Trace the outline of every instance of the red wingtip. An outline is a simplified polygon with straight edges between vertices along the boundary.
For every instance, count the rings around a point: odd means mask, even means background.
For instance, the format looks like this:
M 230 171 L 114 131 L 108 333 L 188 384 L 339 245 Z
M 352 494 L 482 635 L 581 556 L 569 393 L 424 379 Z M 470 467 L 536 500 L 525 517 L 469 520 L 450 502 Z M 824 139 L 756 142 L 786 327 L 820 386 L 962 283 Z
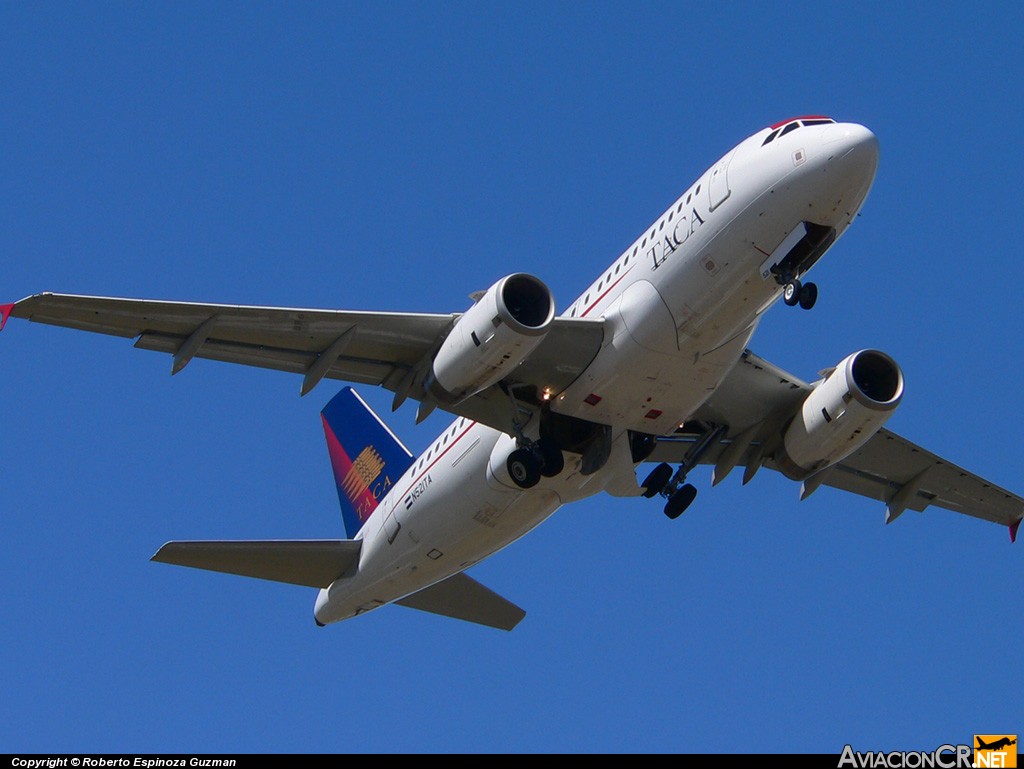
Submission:
M 15 305 L 13 304 L 7 304 L 3 305 L 0 305 L 0 331 L 2 331 Z
M 1019 519 L 1013 523 L 1009 525 L 1009 531 L 1011 543 L 1013 543 L 1016 541 L 1017 533 L 1023 519 Z

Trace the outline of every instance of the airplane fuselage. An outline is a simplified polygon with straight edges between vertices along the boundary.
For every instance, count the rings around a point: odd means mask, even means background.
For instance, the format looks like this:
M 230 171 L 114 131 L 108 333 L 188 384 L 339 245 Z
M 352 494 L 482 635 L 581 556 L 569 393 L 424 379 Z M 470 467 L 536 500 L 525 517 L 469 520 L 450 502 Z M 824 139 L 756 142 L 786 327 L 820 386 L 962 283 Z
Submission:
M 515 438 L 462 417 L 451 423 L 400 478 L 393 481 L 357 537 L 364 540 L 358 569 L 319 593 L 314 615 L 321 624 L 339 621 L 391 602 L 468 568 L 529 532 L 563 504 L 606 490 L 622 495 L 639 492 L 628 455 L 628 430 L 655 435 L 669 434 L 700 407 L 738 361 L 763 313 L 780 298 L 789 278 L 799 278 L 852 222 L 868 194 L 877 166 L 877 141 L 865 127 L 821 119 L 795 119 L 763 130 L 744 140 L 704 173 L 562 313 L 571 317 L 602 317 L 608 325 L 603 346 L 584 373 L 550 401 L 551 412 L 612 427 L 612 460 L 592 474 L 583 474 L 579 455 L 567 455 L 564 471 L 530 489 L 518 489 L 501 478 L 497 465 L 514 446 Z M 791 257 L 801 237 L 820 248 L 802 261 Z

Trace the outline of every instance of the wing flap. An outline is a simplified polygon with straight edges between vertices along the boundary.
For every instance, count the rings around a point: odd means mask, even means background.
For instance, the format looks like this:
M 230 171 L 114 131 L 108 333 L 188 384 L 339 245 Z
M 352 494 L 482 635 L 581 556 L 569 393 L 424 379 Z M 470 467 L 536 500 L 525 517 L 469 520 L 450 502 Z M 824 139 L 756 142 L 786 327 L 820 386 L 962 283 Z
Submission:
M 305 374 L 317 359 L 317 353 L 311 352 L 212 339 L 205 342 L 194 357 L 231 363 L 301 374 Z M 393 372 L 401 368 L 404 372 L 408 367 L 384 361 L 359 359 L 342 355 L 327 371 L 326 377 L 365 384 L 382 385 Z M 140 349 L 174 354 L 183 342 L 181 338 L 159 334 L 147 333 L 140 336 L 134 346 Z
M 460 573 L 397 601 L 399 605 L 499 629 L 510 631 L 525 617 L 525 611 L 484 586 L 464 573 Z
M 162 546 L 151 559 L 152 561 L 316 588 L 327 588 L 337 579 L 357 569 L 362 540 L 251 540 L 247 541 L 171 541 Z

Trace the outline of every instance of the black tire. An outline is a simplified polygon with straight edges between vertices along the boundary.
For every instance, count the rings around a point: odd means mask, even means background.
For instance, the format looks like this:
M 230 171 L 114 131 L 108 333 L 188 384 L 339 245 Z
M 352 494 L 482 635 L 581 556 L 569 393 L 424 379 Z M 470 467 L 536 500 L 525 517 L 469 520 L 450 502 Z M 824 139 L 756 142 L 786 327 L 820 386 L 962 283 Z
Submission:
M 540 473 L 543 477 L 552 478 L 560 474 L 564 468 L 565 463 L 563 454 L 557 443 L 550 439 L 546 438 L 542 438 L 536 443 L 535 447 L 540 459 Z
M 794 306 L 799 303 L 801 294 L 802 287 L 801 283 L 798 279 L 794 279 L 785 285 L 783 293 L 784 303 L 789 306 Z
M 517 449 L 510 454 L 506 462 L 508 472 L 513 482 L 519 487 L 525 489 L 531 488 L 539 482 L 541 476 L 539 460 L 535 454 L 527 449 Z
M 695 498 L 697 494 L 697 489 L 691 484 L 686 484 L 676 491 L 669 500 L 664 509 L 665 515 L 669 518 L 674 520 L 680 516 L 688 508 Z
M 811 283 L 804 284 L 799 294 L 799 303 L 802 309 L 809 310 L 815 305 L 818 294 L 817 284 Z
M 666 463 L 661 463 L 652 470 L 642 484 L 644 489 L 643 496 L 647 498 L 652 498 L 658 495 L 664 488 L 670 479 L 672 474 L 672 467 Z

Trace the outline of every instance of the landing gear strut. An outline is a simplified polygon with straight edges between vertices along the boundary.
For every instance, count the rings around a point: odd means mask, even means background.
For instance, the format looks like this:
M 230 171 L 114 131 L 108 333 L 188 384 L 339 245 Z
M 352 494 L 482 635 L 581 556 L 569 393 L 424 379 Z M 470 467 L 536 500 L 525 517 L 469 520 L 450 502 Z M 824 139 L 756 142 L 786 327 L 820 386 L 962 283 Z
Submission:
M 506 460 L 506 468 L 513 482 L 520 488 L 527 489 L 536 485 L 542 477 L 552 478 L 560 474 L 564 468 L 564 456 L 557 441 L 544 437 L 534 441 L 527 437 L 523 430 L 524 424 L 519 421 L 520 412 L 530 416 L 529 410 L 521 410 L 513 393 L 503 384 L 502 389 L 510 399 L 513 412 L 512 426 L 517 440 L 517 449 L 511 452 Z
M 660 495 L 667 500 L 663 511 L 667 517 L 674 520 L 686 511 L 697 495 L 697 489 L 691 484 L 685 482 L 688 472 L 697 465 L 704 454 L 727 430 L 726 425 L 716 425 L 708 428 L 692 446 L 674 474 L 670 465 L 666 463 L 662 463 L 655 467 L 643 482 L 644 491 L 643 496 L 650 498 Z

